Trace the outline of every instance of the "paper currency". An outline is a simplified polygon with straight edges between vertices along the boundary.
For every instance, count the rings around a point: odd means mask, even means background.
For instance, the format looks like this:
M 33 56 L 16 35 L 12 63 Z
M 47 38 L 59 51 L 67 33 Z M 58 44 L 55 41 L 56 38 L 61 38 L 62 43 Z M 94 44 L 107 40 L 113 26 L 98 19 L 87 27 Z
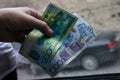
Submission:
M 32 61 L 33 61 L 38 64 L 42 66 L 42 67 L 46 69 L 50 64 L 51 66 L 51 62 L 52 60 L 63 43 L 63 42 L 67 36 L 70 32 L 77 20 L 77 17 L 76 17 L 64 10 L 60 8 L 55 5 L 50 3 L 47 8 L 44 12 L 42 16 L 42 20 L 46 22 L 54 32 L 53 36 L 50 38 L 48 38 L 39 31 L 40 30 L 35 29 L 31 32 L 29 34 L 22 47 L 20 51 L 20 53 Z
M 58 7 L 53 4 L 49 4 L 47 8 L 43 14 L 42 19 L 44 21 L 53 29 L 54 33 L 52 37 L 50 38 L 48 38 L 38 30 L 36 29 L 35 29 L 31 32 L 29 34 L 22 46 L 20 53 L 26 57 L 30 60 L 39 65 L 46 71 L 47 71 L 49 75 L 53 77 L 54 76 L 58 73 L 60 69 L 61 69 L 66 65 L 69 63 L 75 58 L 85 49 L 87 45 L 86 44 L 95 38 L 95 34 L 91 26 L 76 13 L 73 14 L 73 15 Z
M 91 26 L 84 20 L 83 20 L 81 16 L 80 16 L 76 13 L 72 14 L 74 15 L 79 18 L 78 19 L 78 20 L 74 26 L 72 31 L 70 33 L 66 38 L 62 45 L 62 47 L 61 47 L 52 61 L 51 64 L 47 69 L 50 74 L 51 75 L 53 76 L 57 74 L 62 67 L 63 67 L 69 63 L 75 58 L 79 55 L 80 55 L 80 54 L 86 47 L 88 42 L 89 42 L 95 38 L 95 34 Z

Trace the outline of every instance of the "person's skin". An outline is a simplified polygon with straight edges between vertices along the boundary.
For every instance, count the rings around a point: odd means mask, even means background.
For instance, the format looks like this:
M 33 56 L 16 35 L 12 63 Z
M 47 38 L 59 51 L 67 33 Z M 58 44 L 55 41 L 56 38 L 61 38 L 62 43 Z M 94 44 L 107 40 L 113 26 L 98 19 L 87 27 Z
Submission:
M 4 8 L 0 9 L 0 42 L 23 42 L 25 38 L 25 34 L 26 36 L 33 28 L 37 28 L 38 29 L 45 34 L 45 35 L 50 37 L 51 36 L 53 32 L 45 22 L 41 20 L 41 14 L 35 10 L 27 7 L 20 7 L 18 8 Z

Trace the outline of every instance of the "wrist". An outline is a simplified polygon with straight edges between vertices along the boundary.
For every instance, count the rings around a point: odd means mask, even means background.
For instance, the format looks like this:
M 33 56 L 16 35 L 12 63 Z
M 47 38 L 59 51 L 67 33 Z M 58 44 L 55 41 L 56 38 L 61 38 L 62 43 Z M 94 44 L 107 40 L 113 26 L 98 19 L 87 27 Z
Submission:
M 5 12 L 3 9 L 0 9 L 0 19 L 4 16 Z
M 5 17 L 6 17 L 6 13 L 7 13 L 4 9 L 0 9 L 0 29 L 1 31 L 4 30 L 2 31 L 6 30 L 6 26 L 5 28 L 6 24 Z

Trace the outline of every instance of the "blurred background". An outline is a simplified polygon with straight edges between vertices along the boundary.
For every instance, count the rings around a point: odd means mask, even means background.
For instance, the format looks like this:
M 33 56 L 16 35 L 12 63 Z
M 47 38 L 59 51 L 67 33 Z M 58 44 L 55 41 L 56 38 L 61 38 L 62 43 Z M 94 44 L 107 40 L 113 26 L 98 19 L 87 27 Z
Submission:
M 120 24 L 120 0 L 63 0 L 65 1 L 57 0 L 0 0 L 0 8 L 9 7 L 29 7 L 33 8 L 37 10 L 41 13 L 42 13 L 47 6 L 49 2 L 50 3 L 51 2 L 56 4 L 62 8 L 72 13 L 75 12 L 79 13 L 79 15 L 80 15 L 92 25 L 95 29 L 108 30 L 120 30 L 119 26 Z
M 66 10 L 71 13 L 72 13 L 76 12 L 86 20 L 95 30 L 99 30 L 105 32 L 111 31 L 115 31 L 119 32 L 120 30 L 120 0 L 63 0 L 65 1 L 61 0 L 0 0 L 0 8 L 15 7 L 30 7 L 37 10 L 41 13 L 43 13 L 44 10 L 50 2 L 54 3 L 60 7 Z M 18 66 L 18 74 L 19 80 L 23 80 L 34 79 L 50 78 L 41 68 L 34 64 L 30 62 L 24 58 L 20 55 L 18 55 L 18 61 L 20 64 Z M 61 72 L 57 77 L 69 76 L 78 74 L 78 76 L 81 75 L 87 75 L 91 74 L 104 73 L 108 72 L 112 73 L 114 72 L 110 70 L 112 69 L 117 72 L 120 72 L 119 66 L 118 65 L 116 70 L 116 67 L 113 67 L 102 69 L 95 71 L 86 71 L 79 69 L 81 70 L 80 72 L 76 72 L 76 71 L 71 74 L 67 71 L 66 70 Z M 14 45 L 16 50 L 19 51 L 20 45 L 19 46 L 15 46 L 18 44 L 12 44 Z M 38 75 L 36 75 L 37 73 L 38 70 Z M 116 63 L 115 66 L 117 65 Z M 30 69 L 27 68 L 29 67 Z M 108 71 L 105 71 L 106 70 Z

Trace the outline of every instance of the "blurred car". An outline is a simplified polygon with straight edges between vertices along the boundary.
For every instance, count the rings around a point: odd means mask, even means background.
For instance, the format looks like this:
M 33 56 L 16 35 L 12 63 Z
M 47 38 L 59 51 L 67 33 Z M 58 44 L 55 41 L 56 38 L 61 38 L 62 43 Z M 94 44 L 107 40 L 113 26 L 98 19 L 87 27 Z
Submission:
M 80 55 L 64 68 L 68 68 L 77 67 L 79 66 L 81 67 L 81 66 L 85 69 L 90 70 L 94 70 L 101 67 L 101 66 L 105 65 L 105 64 L 110 62 L 110 63 L 114 62 L 113 63 L 118 60 L 119 56 L 120 40 L 120 32 L 115 31 L 112 31 L 108 32 L 99 32 L 96 37 L 95 40 L 87 44 L 87 48 L 81 53 L 80 54 Z

